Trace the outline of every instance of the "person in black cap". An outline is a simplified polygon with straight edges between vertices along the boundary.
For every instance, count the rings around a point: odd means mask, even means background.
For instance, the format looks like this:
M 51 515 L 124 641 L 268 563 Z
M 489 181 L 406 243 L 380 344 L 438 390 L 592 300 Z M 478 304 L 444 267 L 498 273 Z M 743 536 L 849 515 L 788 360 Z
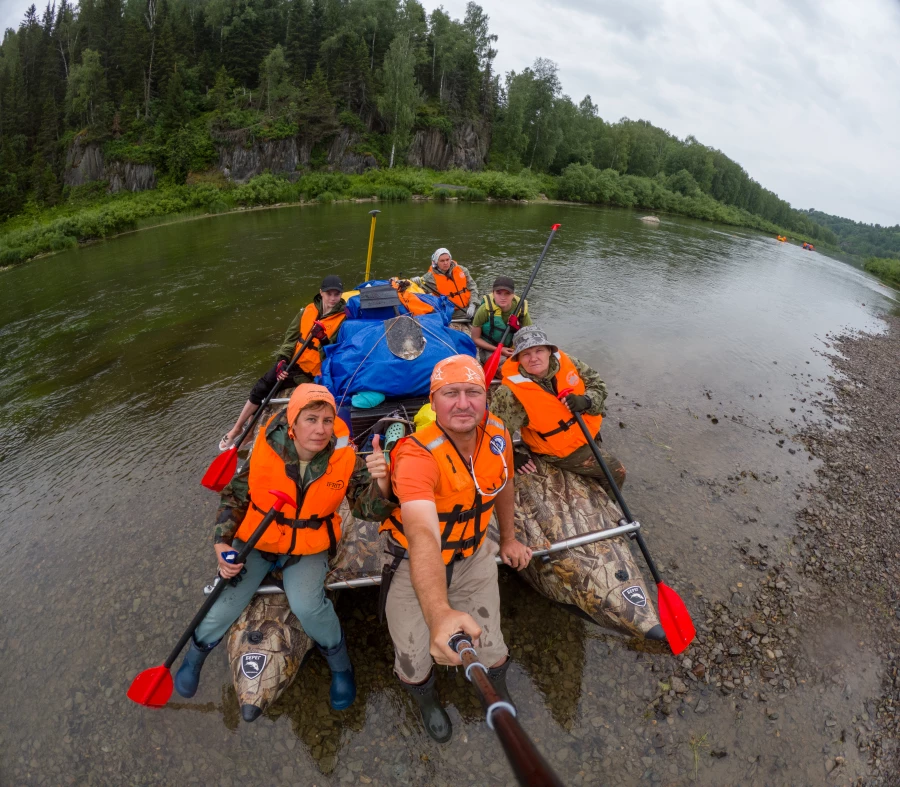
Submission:
M 492 294 L 486 296 L 473 317 L 471 337 L 479 350 L 479 360 L 483 365 L 495 350 L 503 335 L 510 316 L 519 303 L 519 297 L 514 294 L 515 286 L 513 279 L 506 276 L 498 276 L 492 287 Z M 526 300 L 519 316 L 519 327 L 526 327 L 532 324 Z M 513 336 L 516 331 L 510 331 L 501 354 L 504 359 L 510 357 L 512 353 Z
M 277 381 L 285 381 L 290 377 L 292 386 L 313 382 L 315 377 L 321 373 L 322 348 L 333 341 L 345 317 L 342 281 L 338 275 L 330 274 L 323 279 L 319 293 L 293 320 L 277 353 L 275 365 L 258 380 L 233 427 L 219 441 L 219 451 L 228 450 L 241 432 L 245 423 L 258 409 L 260 405 Z M 315 337 L 295 365 L 290 368 L 285 368 L 311 331 Z

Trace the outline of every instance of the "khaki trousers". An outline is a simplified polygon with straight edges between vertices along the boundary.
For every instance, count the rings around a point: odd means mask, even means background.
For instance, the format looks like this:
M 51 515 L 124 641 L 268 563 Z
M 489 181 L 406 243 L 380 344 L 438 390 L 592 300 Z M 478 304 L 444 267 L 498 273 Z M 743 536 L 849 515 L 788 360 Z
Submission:
M 500 628 L 500 603 L 496 557 L 499 551 L 498 544 L 486 537 L 478 551 L 471 557 L 456 562 L 448 594 L 449 605 L 454 609 L 469 613 L 482 628 L 478 652 L 480 660 L 486 667 L 490 667 L 503 659 L 508 653 Z M 391 582 L 385 609 L 389 629 L 395 649 L 394 671 L 400 679 L 408 683 L 421 683 L 427 679 L 433 665 L 430 649 L 430 634 L 410 578 L 409 559 L 403 559 L 396 571 Z

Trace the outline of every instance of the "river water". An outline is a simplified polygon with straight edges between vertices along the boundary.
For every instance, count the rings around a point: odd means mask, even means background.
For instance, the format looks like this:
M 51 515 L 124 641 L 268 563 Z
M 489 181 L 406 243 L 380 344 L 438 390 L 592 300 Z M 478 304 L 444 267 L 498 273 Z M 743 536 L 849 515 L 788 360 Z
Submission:
M 222 654 L 210 657 L 197 698 L 152 712 L 129 703 L 124 693 L 137 671 L 160 662 L 203 598 L 199 591 L 213 570 L 209 536 L 216 500 L 198 480 L 292 317 L 313 296 L 324 273 L 338 272 L 348 286 L 363 278 L 370 206 L 356 204 L 257 211 L 174 224 L 81 248 L 0 273 L 0 545 L 5 573 L 0 588 L 0 666 L 5 710 L 0 716 L 0 783 L 7 784 L 510 784 L 513 778 L 461 675 L 442 675 L 441 690 L 455 724 L 454 741 L 442 748 L 426 738 L 390 673 L 390 641 L 374 617 L 374 592 L 344 593 L 339 602 L 361 688 L 356 706 L 341 715 L 328 711 L 325 665 L 312 657 L 281 702 L 254 724 L 241 723 Z M 828 374 L 828 335 L 844 329 L 877 330 L 877 313 L 897 307 L 891 291 L 844 263 L 754 233 L 676 218 L 647 226 L 633 212 L 537 204 L 525 206 L 420 203 L 380 207 L 372 275 L 421 274 L 434 248 L 447 245 L 485 289 L 500 272 L 524 282 L 553 222 L 563 223 L 529 298 L 532 315 L 559 345 L 600 371 L 611 390 L 604 443 L 629 469 L 625 493 L 668 580 L 687 601 L 728 599 L 757 575 L 734 548 L 734 541 L 764 542 L 771 554 L 785 554 L 815 463 L 789 436 L 816 414 Z M 877 692 L 881 665 L 860 657 L 852 696 L 809 685 L 783 694 L 794 710 L 778 728 L 701 683 L 691 686 L 678 714 L 662 715 L 651 704 L 674 659 L 576 619 L 503 574 L 504 626 L 515 660 L 509 682 L 527 729 L 568 784 L 815 784 L 823 781 L 821 716 L 825 711 L 854 718 L 865 697 Z M 865 764 L 848 755 L 846 775 L 863 774 Z

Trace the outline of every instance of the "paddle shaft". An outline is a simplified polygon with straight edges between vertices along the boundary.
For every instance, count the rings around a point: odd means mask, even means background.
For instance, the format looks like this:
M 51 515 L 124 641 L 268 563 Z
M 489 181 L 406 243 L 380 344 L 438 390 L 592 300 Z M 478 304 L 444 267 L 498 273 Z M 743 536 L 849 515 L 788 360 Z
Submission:
M 536 264 L 533 269 L 524 289 L 523 290 L 518 303 L 511 314 L 518 317 L 520 312 L 524 307 L 525 301 L 551 243 L 560 225 L 556 224 L 551 227 L 551 232 L 548 238 Z M 508 322 L 506 328 L 503 333 L 498 347 L 503 347 L 509 336 L 511 328 Z
M 239 448 L 253 429 L 261 417 L 266 407 L 272 398 L 282 386 L 283 381 L 277 379 L 275 384 L 271 389 L 254 414 L 249 422 L 233 445 L 233 448 Z M 313 332 L 316 326 L 314 322 L 313 327 L 301 346 L 290 361 L 284 368 L 288 370 L 298 361 L 300 357 L 307 349 L 314 338 Z
M 563 786 L 562 782 L 539 752 L 519 723 L 512 707 L 499 696 L 488 677 L 486 667 L 478 659 L 471 642 L 461 633 L 453 636 L 449 644 L 459 654 L 466 671 L 466 677 L 475 687 L 485 708 L 487 723 L 496 733 L 519 783 L 531 787 Z
M 631 524 L 635 521 L 600 451 L 580 413 L 573 413 L 573 416 L 581 429 L 595 458 L 603 472 L 613 492 L 617 502 L 627 522 Z M 656 584 L 662 583 L 662 579 L 651 556 L 639 528 L 631 534 L 636 540 Z
M 371 218 L 370 233 L 368 247 L 365 277 L 365 281 L 369 280 L 371 260 L 372 259 L 376 222 L 376 218 L 380 211 L 374 210 L 370 212 Z
M 165 669 L 170 669 L 180 653 L 218 598 L 231 582 L 221 579 L 215 586 L 178 641 L 164 663 Z M 276 504 L 267 513 L 262 520 L 235 559 L 235 564 L 243 564 L 280 509 L 280 505 Z

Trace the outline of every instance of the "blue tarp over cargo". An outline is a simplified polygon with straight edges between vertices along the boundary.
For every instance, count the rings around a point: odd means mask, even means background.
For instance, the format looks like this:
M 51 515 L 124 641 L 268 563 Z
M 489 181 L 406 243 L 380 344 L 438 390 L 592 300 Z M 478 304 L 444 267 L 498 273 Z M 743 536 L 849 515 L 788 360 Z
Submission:
M 425 348 L 420 356 L 412 360 L 404 360 L 391 353 L 385 340 L 385 327 L 382 319 L 360 318 L 359 299 L 355 296 L 348 301 L 348 317 L 342 324 L 337 344 L 326 346 L 321 377 L 317 380 L 330 390 L 338 400 L 363 391 L 379 391 L 390 399 L 428 395 L 431 372 L 437 362 L 456 354 L 476 355 L 476 348 L 469 336 L 448 327 L 453 308 L 444 297 L 420 296 L 424 300 L 437 306 L 440 311 L 416 317 L 425 338 Z M 393 313 L 387 313 L 385 319 L 393 318 Z

